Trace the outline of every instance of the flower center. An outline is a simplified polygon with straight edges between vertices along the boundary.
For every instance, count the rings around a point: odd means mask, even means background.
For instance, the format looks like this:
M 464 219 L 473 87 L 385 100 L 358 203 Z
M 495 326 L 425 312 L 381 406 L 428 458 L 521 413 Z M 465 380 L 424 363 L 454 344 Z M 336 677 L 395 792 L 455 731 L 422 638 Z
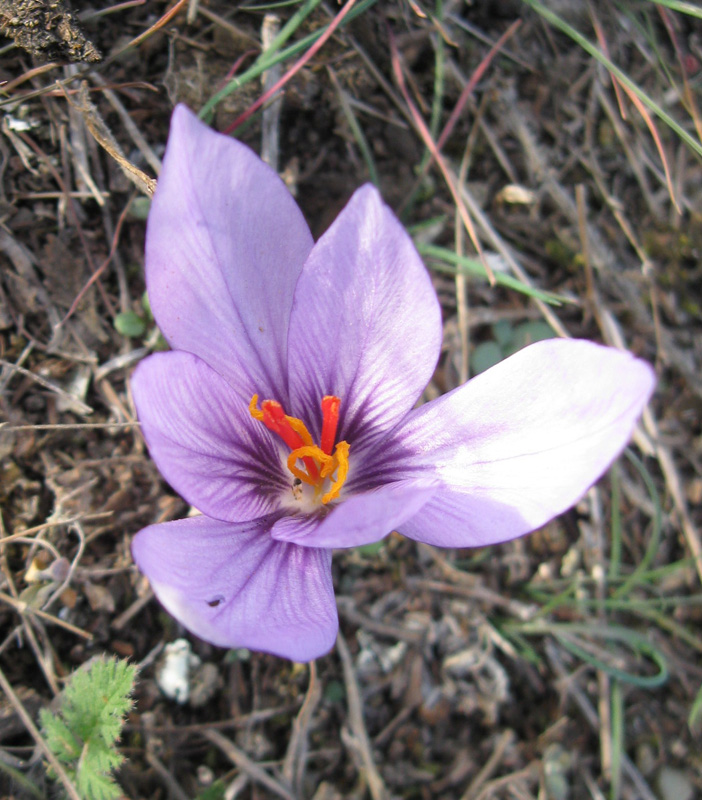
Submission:
M 321 496 L 321 503 L 326 504 L 337 498 L 347 476 L 349 466 L 348 457 L 350 446 L 345 440 L 334 444 L 339 421 L 340 399 L 334 396 L 324 396 L 321 401 L 323 419 L 320 446 L 316 445 L 302 420 L 286 415 L 281 404 L 274 400 L 264 400 L 258 408 L 258 395 L 254 395 L 249 405 L 249 411 L 252 417 L 261 422 L 271 431 L 279 436 L 292 451 L 287 459 L 287 466 L 294 477 L 315 488 L 315 497 Z M 321 494 L 327 479 L 331 484 L 328 492 Z M 297 462 L 302 462 L 304 468 L 299 467 Z

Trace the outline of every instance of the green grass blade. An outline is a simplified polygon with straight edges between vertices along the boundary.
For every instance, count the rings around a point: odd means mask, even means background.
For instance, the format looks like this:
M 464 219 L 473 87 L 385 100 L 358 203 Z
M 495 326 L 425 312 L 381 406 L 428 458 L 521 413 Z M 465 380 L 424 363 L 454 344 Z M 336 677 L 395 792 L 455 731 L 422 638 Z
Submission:
M 660 687 L 668 680 L 669 672 L 664 654 L 647 639 L 639 633 L 620 626 L 580 623 L 554 623 L 550 621 L 541 621 L 510 625 L 510 629 L 526 634 L 553 635 L 563 647 L 586 663 L 606 673 L 611 677 L 630 685 L 648 689 Z M 607 642 L 615 642 L 625 645 L 636 655 L 645 657 L 657 667 L 657 672 L 652 675 L 642 675 L 627 671 L 606 662 L 589 652 L 582 642 L 582 636 Z
M 198 116 L 205 121 L 209 123 L 215 108 L 222 100 L 232 93 L 258 77 L 265 71 L 271 67 L 287 60 L 306 50 L 320 37 L 324 34 L 328 26 L 324 26 L 284 49 L 276 52 L 283 42 L 287 40 L 299 27 L 302 22 L 319 4 L 322 0 L 307 0 L 304 6 L 296 12 L 281 30 L 268 49 L 260 55 L 251 67 L 239 76 L 234 78 L 224 87 L 213 95 L 199 111 Z M 341 23 L 340 28 L 373 6 L 378 0 L 364 0 L 352 9 Z
M 450 274 L 462 274 L 487 279 L 488 277 L 482 264 L 479 260 L 464 256 L 460 256 L 451 250 L 433 245 L 416 243 L 419 253 L 432 261 L 427 266 L 433 270 Z M 554 293 L 531 288 L 512 276 L 496 271 L 494 275 L 498 284 L 552 305 L 561 305 L 570 301 Z
M 683 2 L 683 0 L 653 0 L 654 3 L 688 15 L 702 19 L 702 9 L 699 5 L 688 2 Z
M 369 176 L 372 183 L 379 188 L 380 186 L 379 178 L 371 149 L 345 92 L 339 83 L 335 73 L 330 69 L 329 74 L 335 87 L 342 111 L 350 128 L 368 170 Z
M 702 731 L 702 686 L 701 686 L 692 705 L 688 719 L 688 725 L 692 732 Z
M 622 552 L 621 502 L 621 491 L 619 478 L 618 465 L 615 464 L 610 472 L 611 488 L 611 536 L 610 557 L 608 575 L 608 579 L 610 582 L 618 577 L 620 571 Z
M 443 108 L 444 88 L 444 72 L 445 52 L 444 41 L 440 33 L 436 31 L 434 77 L 433 95 L 429 127 L 433 140 L 438 138 L 441 121 L 441 116 Z M 435 12 L 436 16 L 440 22 L 443 18 L 443 0 L 436 0 Z
M 627 74 L 599 50 L 591 41 L 537 0 L 523 0 L 553 26 L 567 35 L 601 64 L 623 84 L 629 88 L 648 108 L 666 124 L 698 155 L 702 157 L 702 144 L 692 136 L 659 105 L 629 78 Z
M 278 52 L 281 47 L 299 27 L 309 14 L 320 4 L 321 0 L 307 0 L 301 8 L 297 10 L 283 27 L 267 49 L 259 55 L 254 64 L 247 70 L 239 76 L 234 78 L 224 87 L 213 95 L 205 104 L 199 112 L 199 116 L 206 121 L 210 121 L 212 113 L 219 102 L 220 102 L 230 94 L 258 76 L 267 69 L 283 60 L 275 55 L 282 56 Z
M 621 792 L 622 755 L 624 751 L 624 734 L 625 730 L 624 719 L 624 700 L 621 683 L 615 680 L 611 683 L 610 698 L 611 738 L 611 768 L 610 796 L 612 800 L 619 800 Z
M 643 463 L 629 448 L 624 453 L 638 471 L 647 488 L 654 507 L 654 519 L 650 540 L 643 558 L 634 571 L 623 584 L 614 594 L 614 597 L 621 597 L 626 595 L 632 587 L 640 583 L 642 579 L 642 575 L 646 573 L 659 548 L 662 529 L 662 508 L 657 490 L 654 481 Z

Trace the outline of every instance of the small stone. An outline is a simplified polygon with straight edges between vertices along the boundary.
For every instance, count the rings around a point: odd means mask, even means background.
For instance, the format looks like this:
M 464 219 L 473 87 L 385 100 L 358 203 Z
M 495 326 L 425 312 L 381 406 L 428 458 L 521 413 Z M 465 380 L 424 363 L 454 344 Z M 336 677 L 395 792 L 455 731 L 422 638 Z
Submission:
M 694 796 L 694 787 L 690 778 L 683 770 L 667 766 L 663 766 L 658 774 L 658 789 L 661 800 L 691 800 Z

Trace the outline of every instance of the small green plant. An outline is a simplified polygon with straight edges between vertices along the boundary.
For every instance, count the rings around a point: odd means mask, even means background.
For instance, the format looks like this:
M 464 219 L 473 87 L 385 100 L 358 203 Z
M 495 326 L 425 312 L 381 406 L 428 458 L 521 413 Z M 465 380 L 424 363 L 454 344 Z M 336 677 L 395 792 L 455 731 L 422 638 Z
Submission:
M 58 714 L 45 709 L 41 710 L 41 721 L 48 746 L 66 770 L 81 797 L 87 800 L 110 800 L 123 794 L 112 777 L 112 771 L 120 765 L 124 758 L 116 749 L 116 743 L 120 736 L 124 718 L 132 705 L 131 696 L 137 669 L 122 659 L 100 657 L 73 673 L 62 694 Z M 50 778 L 54 776 L 49 768 Z

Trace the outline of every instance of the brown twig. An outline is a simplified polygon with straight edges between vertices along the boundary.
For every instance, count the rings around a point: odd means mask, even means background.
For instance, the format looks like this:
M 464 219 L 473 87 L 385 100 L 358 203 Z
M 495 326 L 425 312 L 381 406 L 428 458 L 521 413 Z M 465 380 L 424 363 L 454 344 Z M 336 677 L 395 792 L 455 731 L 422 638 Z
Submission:
M 244 112 L 238 117 L 223 132 L 230 135 L 264 104 L 298 72 L 324 45 L 332 35 L 355 4 L 356 0 L 348 0 L 344 6 L 334 18 L 325 31 L 310 47 L 307 51 L 293 66 Z
M 294 721 L 291 735 L 282 770 L 283 778 L 287 784 L 291 787 L 297 796 L 302 796 L 302 792 L 308 749 L 309 728 L 315 711 L 322 697 L 322 687 L 317 675 L 316 664 L 313 660 L 309 665 L 310 676 L 308 689 L 302 706 Z
M 82 800 L 75 786 L 60 763 L 51 751 L 12 687 L 1 668 L 0 670 L 0 686 L 3 690 L 28 731 L 44 755 L 59 779 L 71 800 Z
M 369 738 L 364 722 L 361 695 L 355 675 L 350 653 L 343 635 L 340 631 L 337 637 L 337 648 L 341 658 L 347 697 L 350 730 L 350 734 L 345 737 L 345 743 L 350 746 L 354 760 L 358 760 L 361 769 L 363 773 L 373 800 L 387 800 L 389 796 L 386 788 L 374 761 Z
M 495 276 L 484 256 L 473 222 L 464 202 L 457 184 L 457 177 L 452 174 L 431 135 L 430 131 L 420 113 L 412 101 L 406 86 L 400 60 L 400 56 L 394 39 L 390 33 L 391 60 L 394 75 L 411 115 L 414 125 L 422 140 L 436 162 L 441 172 L 468 234 L 478 254 L 491 286 L 495 284 Z
M 247 774 L 252 781 L 260 784 L 276 795 L 284 800 L 297 800 L 295 796 L 278 781 L 276 780 L 259 765 L 227 738 L 218 732 L 210 729 L 203 732 L 203 736 L 220 749 L 239 769 Z
M 498 739 L 490 756 L 485 764 L 478 773 L 461 796 L 461 800 L 475 800 L 480 795 L 482 787 L 490 778 L 499 766 L 503 759 L 507 748 L 514 742 L 515 736 L 514 732 L 509 729 L 503 732 Z

